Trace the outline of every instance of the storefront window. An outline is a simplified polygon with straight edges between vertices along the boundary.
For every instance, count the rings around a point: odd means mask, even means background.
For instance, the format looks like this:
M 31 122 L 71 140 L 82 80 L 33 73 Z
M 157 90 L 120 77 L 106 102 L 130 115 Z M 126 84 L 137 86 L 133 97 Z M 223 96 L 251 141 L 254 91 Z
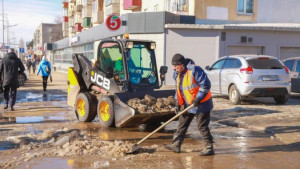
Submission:
M 94 47 L 93 43 L 89 43 L 87 44 L 63 49 L 64 50 L 58 50 L 54 52 L 54 65 L 55 63 L 66 64 L 73 64 L 72 57 L 73 54 L 79 53 L 83 53 L 87 58 L 91 60 L 94 59 Z

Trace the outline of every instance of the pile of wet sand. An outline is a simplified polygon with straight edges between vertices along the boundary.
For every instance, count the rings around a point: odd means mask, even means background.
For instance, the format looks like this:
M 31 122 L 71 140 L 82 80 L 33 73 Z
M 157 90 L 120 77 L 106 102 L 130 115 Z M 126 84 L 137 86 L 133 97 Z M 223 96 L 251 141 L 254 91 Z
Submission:
M 133 108 L 140 113 L 145 114 L 157 113 L 168 112 L 172 111 L 175 112 L 175 106 L 176 102 L 173 96 L 169 96 L 168 98 L 156 98 L 150 95 L 145 95 L 144 98 L 138 99 L 140 98 L 135 98 L 128 100 L 128 105 Z
M 42 133 L 37 135 L 29 134 L 25 136 L 11 137 L 6 138 L 18 148 L 21 153 L 21 156 L 12 160 L 0 163 L 0 168 L 7 168 L 13 166 L 17 166 L 24 162 L 32 160 L 33 158 L 46 157 L 72 157 L 88 155 L 98 155 L 106 157 L 119 158 L 134 158 L 131 156 L 126 155 L 126 153 L 131 151 L 133 144 L 131 143 L 120 141 L 104 141 L 90 138 L 83 132 L 79 130 L 75 129 L 70 130 L 66 128 L 59 131 L 55 131 L 50 129 L 46 130 Z M 139 156 L 152 156 L 148 153 L 144 154 L 145 155 L 140 154 Z

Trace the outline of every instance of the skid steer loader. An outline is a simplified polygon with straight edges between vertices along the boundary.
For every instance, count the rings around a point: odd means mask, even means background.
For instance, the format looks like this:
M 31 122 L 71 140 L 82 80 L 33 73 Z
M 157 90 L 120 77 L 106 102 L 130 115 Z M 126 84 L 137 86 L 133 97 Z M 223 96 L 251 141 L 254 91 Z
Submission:
M 160 67 L 160 76 L 161 84 L 159 84 L 159 79 L 156 63 L 156 59 L 154 50 L 156 46 L 155 42 L 151 41 L 124 39 L 108 39 L 100 41 L 97 51 L 97 59 L 94 64 L 83 54 L 76 54 L 72 55 L 73 63 L 74 67 L 68 68 L 68 105 L 74 107 L 77 120 L 84 122 L 92 122 L 97 115 L 101 125 L 108 127 L 133 127 L 142 124 L 148 124 L 162 122 L 166 121 L 174 116 L 174 112 L 148 113 L 147 114 L 139 112 L 127 105 L 128 100 L 134 98 L 143 98 L 146 94 L 159 98 L 174 95 L 175 90 L 159 90 L 164 80 L 168 68 L 165 66 Z

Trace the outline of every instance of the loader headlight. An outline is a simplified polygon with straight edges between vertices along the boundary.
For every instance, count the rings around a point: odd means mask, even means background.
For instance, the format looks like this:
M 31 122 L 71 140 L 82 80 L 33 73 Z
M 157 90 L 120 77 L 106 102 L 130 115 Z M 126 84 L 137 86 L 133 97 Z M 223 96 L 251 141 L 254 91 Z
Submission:
M 154 42 L 150 44 L 150 49 L 154 50 L 156 47 L 156 42 L 155 44 Z
M 133 48 L 133 42 L 127 42 L 126 44 L 126 48 L 130 49 Z

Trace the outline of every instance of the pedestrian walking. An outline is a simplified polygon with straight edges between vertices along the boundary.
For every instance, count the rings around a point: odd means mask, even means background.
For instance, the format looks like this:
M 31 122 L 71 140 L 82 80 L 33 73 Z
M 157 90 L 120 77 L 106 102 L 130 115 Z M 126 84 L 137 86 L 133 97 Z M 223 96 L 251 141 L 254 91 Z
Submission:
M 10 48 L 0 64 L 0 76 L 2 75 L 4 77 L 0 77 L 1 80 L 2 78 L 3 80 L 4 94 L 4 98 L 5 102 L 4 109 L 8 109 L 8 104 L 10 104 L 10 108 L 13 112 L 14 108 L 12 107 L 15 105 L 16 99 L 17 89 L 19 86 L 18 79 L 18 75 L 24 72 L 25 68 L 22 62 L 21 61 L 14 52 L 14 48 Z
M 30 69 L 32 65 L 32 57 L 33 56 L 29 55 L 28 54 L 26 62 L 26 66 L 28 70 L 29 74 L 30 73 Z
M 49 76 L 51 73 L 51 65 L 49 61 L 48 62 L 46 56 L 43 56 L 42 60 L 39 65 L 37 73 L 38 76 L 41 71 L 41 75 L 43 80 L 43 89 L 45 93 L 46 91 L 47 85 L 47 81 Z
M 36 60 L 34 58 L 32 61 L 32 68 L 33 74 L 35 74 L 36 66 Z
M 180 154 L 181 149 L 181 145 L 184 139 L 189 126 L 194 117 L 196 117 L 197 126 L 203 138 L 204 142 L 204 149 L 200 153 L 201 156 L 214 155 L 213 142 L 213 138 L 211 134 L 208 126 L 210 122 L 210 112 L 213 108 L 213 104 L 210 90 L 211 84 L 206 74 L 200 66 L 196 66 L 193 60 L 185 58 L 182 54 L 175 54 L 172 59 L 172 64 L 174 69 L 174 73 L 173 77 L 176 82 L 176 91 L 175 98 L 177 102 L 176 109 L 177 113 L 190 105 L 194 104 L 195 107 L 191 109 L 186 113 L 180 116 L 179 117 L 179 122 L 177 130 L 174 134 L 172 144 L 164 145 L 165 148 L 173 151 Z

